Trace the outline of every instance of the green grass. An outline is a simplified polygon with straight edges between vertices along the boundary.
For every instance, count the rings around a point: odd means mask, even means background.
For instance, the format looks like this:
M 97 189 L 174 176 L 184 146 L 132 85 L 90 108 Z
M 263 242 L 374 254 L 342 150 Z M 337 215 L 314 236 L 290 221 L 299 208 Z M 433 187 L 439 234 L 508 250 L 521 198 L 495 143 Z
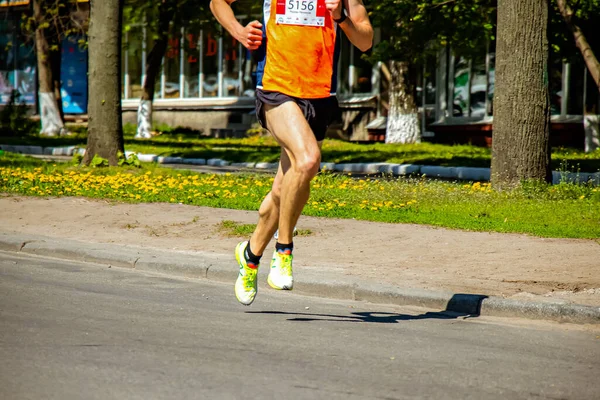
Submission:
M 249 237 L 254 231 L 256 227 L 256 224 L 242 224 L 234 221 L 228 220 L 224 220 L 217 226 L 220 232 L 227 236 L 234 237 Z
M 230 220 L 225 220 L 218 224 L 218 230 L 223 234 L 227 236 L 234 237 L 249 237 L 254 231 L 256 227 L 256 224 L 242 224 L 238 222 Z M 308 236 L 312 235 L 312 231 L 309 229 L 297 229 L 294 234 L 294 236 Z
M 149 140 L 134 140 L 135 126 L 125 125 L 125 150 L 149 154 L 194 158 L 219 158 L 234 162 L 276 162 L 280 155 L 280 150 L 276 142 L 269 136 L 254 136 L 242 139 L 214 139 L 201 136 L 199 132 L 182 129 L 164 129 L 164 133 Z M 467 145 L 446 145 L 426 143 L 408 145 L 376 144 L 365 144 L 351 143 L 338 140 L 326 140 L 323 147 L 323 161 L 338 163 L 377 162 L 447 166 L 490 167 L 491 154 L 490 149 Z M 587 154 L 580 150 L 557 148 L 552 153 L 552 170 L 594 172 L 600 171 L 600 151 Z M 86 131 L 80 127 L 72 137 L 45 138 L 37 136 L 31 136 L 23 138 L 0 137 L 0 144 L 22 144 L 48 147 L 57 146 L 86 146 Z
M 488 184 L 472 183 L 466 184 L 428 180 L 390 178 L 382 180 L 372 179 L 356 180 L 343 175 L 321 174 L 313 180 L 311 197 L 304 211 L 305 215 L 332 218 L 349 218 L 390 223 L 414 223 L 466 230 L 523 233 L 544 237 L 589 238 L 600 238 L 600 189 L 589 185 L 558 184 L 553 186 L 542 184 L 524 184 L 514 191 L 498 193 L 492 190 Z M 265 175 L 241 174 L 210 175 L 167 169 L 154 165 L 146 165 L 142 168 L 83 168 L 60 164 L 52 164 L 27 157 L 6 154 L 0 157 L 0 192 L 34 196 L 82 196 L 130 202 L 169 202 L 193 205 L 246 210 L 257 210 L 263 197 L 268 193 L 273 178 Z M 230 228 L 244 237 L 254 226 L 238 226 L 234 224 Z

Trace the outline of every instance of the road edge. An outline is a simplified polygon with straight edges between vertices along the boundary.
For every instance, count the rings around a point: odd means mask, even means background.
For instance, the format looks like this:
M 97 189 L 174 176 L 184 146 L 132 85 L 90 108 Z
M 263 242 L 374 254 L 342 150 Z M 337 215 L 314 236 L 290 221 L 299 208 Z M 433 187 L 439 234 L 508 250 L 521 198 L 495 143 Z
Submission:
M 555 302 L 536 302 L 503 298 L 481 294 L 465 294 L 417 289 L 401 288 L 395 286 L 362 281 L 356 278 L 332 276 L 320 273 L 311 272 L 307 270 L 297 270 L 294 292 L 305 295 L 337 299 L 361 301 L 384 304 L 417 306 L 442 310 L 472 316 L 495 316 L 550 320 L 581 324 L 600 324 L 600 307 L 596 307 Z M 22 253 L 73 261 L 78 261 L 159 273 L 173 276 L 211 280 L 224 283 L 233 283 L 237 275 L 237 271 L 233 254 L 227 255 L 202 251 L 179 251 L 140 247 L 109 243 L 95 243 L 30 235 L 0 232 L 0 250 L 13 253 Z M 266 280 L 266 272 L 264 268 L 259 275 L 262 281 Z

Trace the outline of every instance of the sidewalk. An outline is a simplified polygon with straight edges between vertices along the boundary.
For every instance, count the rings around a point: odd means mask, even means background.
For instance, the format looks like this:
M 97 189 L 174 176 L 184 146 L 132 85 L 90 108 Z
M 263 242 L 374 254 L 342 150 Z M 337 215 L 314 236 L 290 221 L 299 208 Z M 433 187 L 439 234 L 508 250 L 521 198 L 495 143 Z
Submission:
M 457 311 L 465 311 L 459 303 L 464 302 L 472 313 L 519 316 L 567 321 L 600 323 L 600 242 L 591 240 L 545 239 L 513 234 L 467 232 L 404 224 L 391 224 L 307 217 L 302 216 L 298 228 L 312 231 L 312 235 L 295 239 L 296 292 L 332 297 L 442 308 L 453 302 Z M 244 238 L 226 237 L 218 228 L 221 221 L 230 220 L 245 224 L 256 223 L 257 213 L 243 211 L 170 204 L 126 204 L 78 198 L 42 199 L 1 195 L 0 202 L 0 250 L 24 251 L 64 258 L 82 259 L 122 266 L 230 282 L 233 296 L 233 282 L 237 273 L 233 252 L 236 243 Z M 265 252 L 264 263 L 268 264 L 274 243 Z M 259 283 L 259 290 L 269 290 L 263 275 Z M 456 296 L 456 294 L 469 294 L 482 296 Z

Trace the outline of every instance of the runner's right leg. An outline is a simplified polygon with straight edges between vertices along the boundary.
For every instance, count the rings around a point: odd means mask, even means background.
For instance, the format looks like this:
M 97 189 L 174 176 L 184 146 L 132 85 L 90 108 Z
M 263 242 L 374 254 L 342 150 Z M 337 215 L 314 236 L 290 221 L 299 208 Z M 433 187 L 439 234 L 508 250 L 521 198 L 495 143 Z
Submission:
M 293 230 L 308 199 L 310 191 L 310 182 L 317 173 L 320 165 L 320 147 L 313 133 L 300 108 L 295 102 L 287 102 L 277 106 L 265 105 L 265 113 L 268 129 L 279 143 L 289 158 L 290 166 L 283 176 L 281 183 L 281 193 L 279 223 L 279 243 L 292 243 L 293 237 Z
M 265 114 L 269 130 L 284 150 L 290 162 L 290 166 L 283 176 L 281 187 L 279 223 L 279 236 L 271 263 L 268 282 L 271 287 L 282 290 L 291 290 L 293 286 L 292 262 L 293 258 L 293 230 L 308 199 L 310 191 L 310 182 L 318 171 L 320 163 L 320 147 L 300 107 L 294 102 L 288 102 L 275 107 L 271 106 L 265 107 Z
M 280 209 L 280 189 L 284 174 L 289 169 L 290 163 L 286 153 L 282 150 L 279 167 L 272 186 L 271 192 L 267 194 L 260 207 L 258 224 L 249 241 L 242 242 L 236 247 L 235 256 L 239 266 L 239 273 L 235 285 L 235 294 L 239 302 L 245 305 L 250 305 L 254 300 L 258 290 L 257 279 L 257 274 L 260 263 L 260 258 L 274 233 L 278 225 Z

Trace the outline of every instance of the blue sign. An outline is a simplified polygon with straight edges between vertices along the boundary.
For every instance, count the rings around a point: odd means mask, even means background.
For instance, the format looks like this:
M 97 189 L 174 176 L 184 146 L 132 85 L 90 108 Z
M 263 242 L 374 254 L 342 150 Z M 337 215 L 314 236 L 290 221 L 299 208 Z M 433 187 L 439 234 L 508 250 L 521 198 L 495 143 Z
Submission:
M 61 71 L 61 93 L 63 105 L 63 112 L 66 114 L 83 114 L 87 113 L 88 99 L 88 81 L 87 77 L 88 69 L 88 55 L 87 48 L 85 48 L 78 43 L 79 37 L 72 37 L 64 40 L 62 44 Z

